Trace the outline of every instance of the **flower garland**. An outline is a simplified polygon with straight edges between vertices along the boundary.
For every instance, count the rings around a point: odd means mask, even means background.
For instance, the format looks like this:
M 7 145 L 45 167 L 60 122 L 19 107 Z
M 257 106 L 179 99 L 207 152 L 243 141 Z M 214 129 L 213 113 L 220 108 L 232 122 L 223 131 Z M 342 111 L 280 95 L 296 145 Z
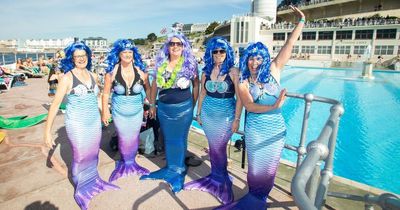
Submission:
M 168 63 L 167 61 L 163 63 L 160 67 L 157 72 L 157 86 L 161 88 L 166 89 L 171 88 L 175 82 L 177 75 L 181 70 L 182 68 L 183 61 L 183 57 L 180 57 L 180 58 L 173 70 L 171 76 L 168 80 L 169 81 L 165 81 L 165 77 L 164 79 L 163 74 L 164 73 L 167 67 Z

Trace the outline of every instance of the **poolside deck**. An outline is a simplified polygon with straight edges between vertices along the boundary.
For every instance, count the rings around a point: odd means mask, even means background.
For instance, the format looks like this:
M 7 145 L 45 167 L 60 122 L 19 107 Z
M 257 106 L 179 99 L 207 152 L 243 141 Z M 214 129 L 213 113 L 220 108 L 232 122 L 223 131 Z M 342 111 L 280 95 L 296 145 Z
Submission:
M 28 128 L 16 130 L 0 130 L 7 133 L 5 141 L 0 144 L 0 181 L 1 185 L 0 192 L 0 209 L 79 209 L 73 198 L 73 187 L 67 176 L 68 167 L 71 161 L 71 151 L 66 136 L 63 115 L 59 114 L 56 118 L 53 128 L 53 133 L 56 139 L 57 145 L 55 151 L 50 151 L 43 146 L 42 139 L 44 127 L 44 123 Z M 90 204 L 90 209 L 209 209 L 221 205 L 216 199 L 207 193 L 196 191 L 182 191 L 174 195 L 166 184 L 159 181 L 139 181 L 137 176 L 119 179 L 116 183 L 122 190 L 104 192 L 94 198 Z M 7 92 L 0 94 L 0 116 L 9 117 L 19 115 L 26 115 L 33 116 L 47 112 L 46 105 L 50 100 L 47 95 L 47 83 L 45 78 L 40 79 L 29 79 L 26 86 L 12 88 Z M 100 176 L 107 180 L 114 167 L 114 162 L 118 157 L 118 153 L 112 151 L 108 146 L 108 140 L 113 133 L 112 128 L 103 130 L 103 138 L 100 153 L 99 170 Z M 279 187 L 275 187 L 270 195 L 268 202 L 271 209 L 298 209 L 287 191 Z M 207 153 L 189 143 L 189 150 L 204 161 L 200 167 L 190 167 L 185 182 L 193 180 L 208 174 L 210 169 Z M 234 190 L 235 198 L 239 198 L 247 192 L 246 185 L 246 171 L 233 164 L 230 171 L 234 179 Z M 152 171 L 164 166 L 163 156 L 152 158 L 146 158 L 138 155 L 137 162 Z M 195 136 L 191 135 L 191 142 Z

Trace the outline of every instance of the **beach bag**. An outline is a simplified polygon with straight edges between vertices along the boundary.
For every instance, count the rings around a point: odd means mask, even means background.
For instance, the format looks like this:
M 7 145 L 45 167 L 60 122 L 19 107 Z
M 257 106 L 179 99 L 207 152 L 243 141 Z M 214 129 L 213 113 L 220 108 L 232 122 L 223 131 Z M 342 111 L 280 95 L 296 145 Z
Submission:
M 149 155 L 151 153 L 155 150 L 154 145 L 154 134 L 152 126 L 151 128 L 145 130 L 141 132 L 139 137 L 140 139 L 139 149 L 144 150 L 144 153 Z

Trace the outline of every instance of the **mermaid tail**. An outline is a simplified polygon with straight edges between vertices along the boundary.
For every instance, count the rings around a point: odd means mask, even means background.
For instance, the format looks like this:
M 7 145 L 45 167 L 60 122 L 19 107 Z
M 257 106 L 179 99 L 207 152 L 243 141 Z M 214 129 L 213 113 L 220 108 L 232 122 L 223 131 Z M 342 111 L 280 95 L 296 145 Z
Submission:
M 74 198 L 81 209 L 87 209 L 91 198 L 103 191 L 111 189 L 119 189 L 117 186 L 107 183 L 100 178 L 97 170 L 98 160 L 98 155 L 100 146 L 101 134 L 101 125 L 100 114 L 97 108 L 97 97 L 92 93 L 80 96 L 74 95 L 68 95 L 68 105 L 67 105 L 65 121 L 67 134 L 72 147 L 73 158 L 72 163 L 72 179 L 75 185 L 75 191 Z
M 273 187 L 275 175 L 279 164 L 280 157 L 284 144 L 284 138 L 286 135 L 286 129 L 284 124 L 284 120 L 279 110 L 262 114 L 248 113 L 245 126 L 246 146 L 248 157 L 248 162 L 249 166 L 248 171 L 247 180 L 249 188 L 249 192 L 242 198 L 235 202 L 228 205 L 220 207 L 216 209 L 267 209 L 266 200 Z
M 184 161 L 187 148 L 187 138 L 193 115 L 192 99 L 191 98 L 183 102 L 176 104 L 167 104 L 160 102 L 158 104 L 158 115 L 159 117 L 161 130 L 163 134 L 165 143 L 166 159 L 166 167 L 159 170 L 143 176 L 140 178 L 141 180 L 150 179 L 161 179 L 169 183 L 173 192 L 178 192 L 183 188 L 184 178 L 186 174 L 186 167 Z
M 148 174 L 149 170 L 138 165 L 135 160 L 136 155 L 138 150 L 139 142 L 139 137 L 140 131 L 143 115 L 143 99 L 140 93 L 139 95 L 130 96 L 118 95 L 113 95 L 112 100 L 112 112 L 114 124 L 118 135 L 118 146 L 121 156 L 121 160 L 116 162 L 116 167 L 110 176 L 109 181 L 112 182 L 122 177 L 136 174 L 141 175 Z
M 233 200 L 232 182 L 227 171 L 227 160 L 226 145 L 232 135 L 231 127 L 234 119 L 235 109 L 235 98 L 215 98 L 206 96 L 203 102 L 201 118 L 203 124 L 202 126 L 208 140 L 210 149 L 209 151 L 211 166 L 211 173 L 205 177 L 186 184 L 185 185 L 184 189 L 190 190 L 194 189 L 210 193 L 224 204 L 231 203 Z

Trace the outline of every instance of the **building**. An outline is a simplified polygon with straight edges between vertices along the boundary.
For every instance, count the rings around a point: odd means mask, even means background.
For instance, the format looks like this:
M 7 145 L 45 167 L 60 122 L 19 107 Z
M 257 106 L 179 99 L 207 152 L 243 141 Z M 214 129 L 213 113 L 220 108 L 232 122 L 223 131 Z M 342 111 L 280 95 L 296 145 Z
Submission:
M 90 38 L 85 38 L 82 40 L 86 43 L 85 44 L 89 46 L 94 53 L 103 53 L 107 52 L 108 48 L 108 44 L 107 39 L 100 37 L 88 37 Z
M 24 48 L 31 50 L 55 50 L 64 49 L 66 46 L 74 41 L 74 38 L 70 37 L 62 39 L 31 39 L 25 40 L 25 44 Z
M 400 13 L 400 1 L 396 0 L 365 0 L 361 1 L 347 0 L 312 0 L 310 1 L 296 1 L 299 8 L 305 13 L 307 20 L 303 31 L 292 52 L 294 57 L 306 57 L 312 60 L 319 60 L 340 61 L 344 60 L 355 61 L 361 57 L 367 50 L 371 52 L 368 57 L 373 61 L 377 61 L 378 57 L 382 57 L 386 60 L 394 59 L 400 52 L 400 19 L 398 18 Z M 228 24 L 230 29 L 228 34 L 225 27 L 217 27 L 213 35 L 225 35 L 229 34 L 231 43 L 237 53 L 238 53 L 250 42 L 260 41 L 266 44 L 269 48 L 272 57 L 276 56 L 294 28 L 298 21 L 296 17 L 290 9 L 285 4 L 285 0 L 278 7 L 276 13 L 276 22 L 270 17 L 274 15 L 273 11 L 262 10 L 260 7 L 266 4 L 268 0 L 253 1 L 250 14 L 233 16 Z M 258 11 L 265 11 L 261 15 Z

